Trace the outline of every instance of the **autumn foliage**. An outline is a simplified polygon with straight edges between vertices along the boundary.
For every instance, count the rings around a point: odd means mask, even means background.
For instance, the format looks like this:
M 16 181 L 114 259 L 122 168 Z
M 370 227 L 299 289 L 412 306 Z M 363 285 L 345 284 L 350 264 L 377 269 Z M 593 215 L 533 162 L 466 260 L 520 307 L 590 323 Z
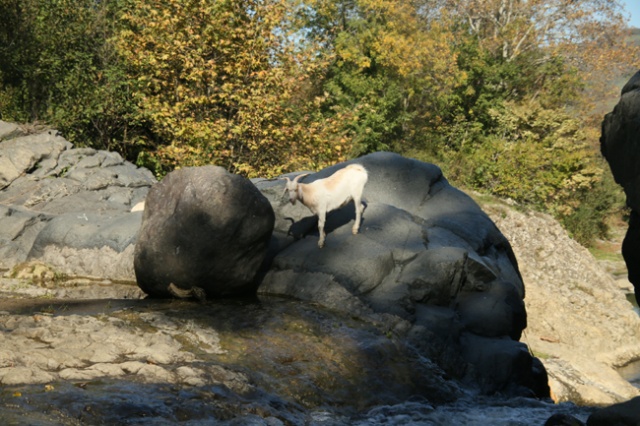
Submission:
M 150 168 L 160 177 L 176 167 L 216 163 L 239 175 L 268 177 L 298 169 L 316 169 L 369 152 L 389 149 L 439 164 L 453 181 L 550 211 L 566 223 L 579 239 L 586 211 L 594 212 L 596 223 L 613 206 L 608 171 L 597 151 L 597 126 L 601 120 L 603 99 L 615 99 L 616 78 L 628 77 L 638 59 L 637 47 L 630 44 L 624 14 L 616 0 L 540 0 L 518 1 L 490 0 L 103 0 L 0 0 L 0 12 L 5 23 L 0 29 L 0 112 L 3 120 L 47 122 L 77 144 L 119 151 L 129 159 Z

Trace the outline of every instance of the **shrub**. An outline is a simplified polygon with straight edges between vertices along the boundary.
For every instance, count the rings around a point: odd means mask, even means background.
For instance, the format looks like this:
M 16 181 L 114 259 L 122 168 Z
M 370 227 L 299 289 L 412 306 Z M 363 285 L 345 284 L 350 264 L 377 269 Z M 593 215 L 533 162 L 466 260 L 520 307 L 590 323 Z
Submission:
M 613 182 L 608 168 L 595 148 L 589 142 L 581 122 L 560 110 L 546 109 L 535 103 L 522 104 L 506 103 L 503 108 L 491 110 L 494 129 L 491 134 L 483 134 L 481 127 L 461 122 L 449 128 L 450 133 L 436 138 L 435 143 L 407 153 L 421 159 L 436 162 L 441 165 L 448 179 L 458 185 L 512 200 L 552 214 L 576 240 L 585 245 L 607 233 L 606 218 L 621 202 L 621 191 Z

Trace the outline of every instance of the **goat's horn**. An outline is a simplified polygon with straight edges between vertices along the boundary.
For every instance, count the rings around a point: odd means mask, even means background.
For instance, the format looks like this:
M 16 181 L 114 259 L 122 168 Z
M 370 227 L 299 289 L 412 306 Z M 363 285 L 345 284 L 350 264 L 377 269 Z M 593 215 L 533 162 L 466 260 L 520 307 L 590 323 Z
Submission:
M 283 190 L 282 196 L 284 196 L 286 194 L 287 190 L 287 186 L 285 183 Z M 285 178 L 279 178 L 279 180 L 284 180 L 282 181 L 290 182 L 290 179 L 287 177 L 283 177 Z
M 306 173 L 298 175 L 294 178 L 294 182 L 298 182 L 300 178 L 310 175 L 310 173 Z

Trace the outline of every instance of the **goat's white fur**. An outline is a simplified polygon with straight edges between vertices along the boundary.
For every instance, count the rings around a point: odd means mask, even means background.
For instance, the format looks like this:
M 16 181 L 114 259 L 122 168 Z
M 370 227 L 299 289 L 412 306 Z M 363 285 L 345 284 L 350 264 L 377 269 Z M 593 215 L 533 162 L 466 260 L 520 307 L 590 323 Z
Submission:
M 143 211 L 144 211 L 145 205 L 145 201 L 141 201 L 132 207 L 130 211 L 132 212 Z
M 300 179 L 308 174 L 302 174 L 297 176 L 292 180 L 287 177 L 283 195 L 288 192 L 290 202 L 294 205 L 298 199 L 314 214 L 318 216 L 319 239 L 318 245 L 321 249 L 324 245 L 325 237 L 324 227 L 327 213 L 343 206 L 352 200 L 354 201 L 356 218 L 352 230 L 353 234 L 357 234 L 360 226 L 362 214 L 364 207 L 362 203 L 362 195 L 364 187 L 368 179 L 368 174 L 365 168 L 359 164 L 351 164 L 333 173 L 331 176 L 306 184 L 300 183 Z

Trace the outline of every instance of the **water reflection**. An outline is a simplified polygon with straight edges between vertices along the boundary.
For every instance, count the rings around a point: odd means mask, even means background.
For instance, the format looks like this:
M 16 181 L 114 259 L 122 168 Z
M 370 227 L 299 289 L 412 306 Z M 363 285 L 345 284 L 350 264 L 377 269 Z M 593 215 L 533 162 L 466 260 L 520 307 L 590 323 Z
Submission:
M 637 300 L 634 293 L 628 293 L 627 295 L 627 299 L 633 306 L 635 311 L 640 315 L 640 309 L 638 305 Z
M 619 369 L 618 371 L 622 377 L 629 381 L 633 386 L 640 388 L 640 360 L 631 363 Z

